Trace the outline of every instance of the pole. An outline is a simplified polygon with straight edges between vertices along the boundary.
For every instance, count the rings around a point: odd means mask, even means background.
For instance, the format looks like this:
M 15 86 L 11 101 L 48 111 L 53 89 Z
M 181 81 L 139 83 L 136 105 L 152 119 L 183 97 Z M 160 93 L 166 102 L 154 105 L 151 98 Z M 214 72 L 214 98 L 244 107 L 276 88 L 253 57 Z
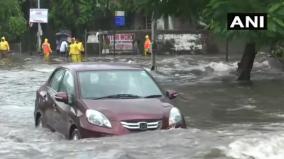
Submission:
M 88 33 L 86 28 L 85 33 L 84 39 L 85 51 L 85 59 L 87 62 L 87 56 L 88 58 L 87 54 L 88 56 L 87 49 L 87 39 Z
M 40 23 L 38 23 L 38 29 L 37 36 L 38 48 L 37 46 L 38 52 L 40 52 L 41 48 L 41 39 L 42 29 Z M 40 0 L 37 0 L 37 7 L 40 8 Z
M 22 55 L 22 44 L 21 40 L 19 44 L 20 56 Z
M 154 50 L 156 43 L 156 34 L 155 36 L 156 30 L 155 32 L 156 28 L 156 23 L 155 12 L 153 12 L 152 15 L 151 30 L 152 39 L 151 52 L 151 65 L 152 63 L 151 69 L 152 71 L 156 71 L 157 67 L 156 69 L 156 54 Z
M 102 45 L 101 47 L 102 40 L 100 35 L 98 34 L 97 36 L 99 44 L 98 42 L 99 47 L 98 45 L 99 49 L 99 56 L 102 55 Z
M 113 42 L 114 40 L 114 47 L 113 45 L 114 49 L 113 47 L 114 51 L 114 57 L 116 53 L 116 45 L 115 47 L 116 43 L 116 29 L 114 27 L 114 37 Z
M 113 13 L 116 15 L 114 15 L 113 28 L 113 56 L 115 56 L 116 50 L 116 46 L 115 48 L 116 42 L 116 16 L 117 12 Z M 109 4 L 109 1 L 108 2 Z

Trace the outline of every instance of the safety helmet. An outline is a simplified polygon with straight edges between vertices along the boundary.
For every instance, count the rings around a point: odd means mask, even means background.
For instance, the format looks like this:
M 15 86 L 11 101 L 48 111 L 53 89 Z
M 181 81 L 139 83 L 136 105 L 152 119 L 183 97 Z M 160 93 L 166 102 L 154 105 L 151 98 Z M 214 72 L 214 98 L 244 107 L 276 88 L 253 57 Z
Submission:
M 147 39 L 149 39 L 149 36 L 147 35 L 144 37 Z
M 2 35 L 1 40 L 5 40 L 5 37 L 3 36 Z
M 46 38 L 45 37 L 44 42 L 48 42 L 48 39 Z

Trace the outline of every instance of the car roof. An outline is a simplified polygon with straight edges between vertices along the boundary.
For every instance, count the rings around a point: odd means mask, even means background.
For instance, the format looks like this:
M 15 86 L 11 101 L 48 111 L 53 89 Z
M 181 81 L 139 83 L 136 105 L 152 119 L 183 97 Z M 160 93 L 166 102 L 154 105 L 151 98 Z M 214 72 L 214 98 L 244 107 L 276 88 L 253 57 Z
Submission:
M 121 63 L 80 63 L 78 64 L 70 64 L 61 66 L 61 67 L 66 68 L 73 71 L 77 72 L 84 71 L 107 70 L 144 70 L 141 66 L 137 65 Z

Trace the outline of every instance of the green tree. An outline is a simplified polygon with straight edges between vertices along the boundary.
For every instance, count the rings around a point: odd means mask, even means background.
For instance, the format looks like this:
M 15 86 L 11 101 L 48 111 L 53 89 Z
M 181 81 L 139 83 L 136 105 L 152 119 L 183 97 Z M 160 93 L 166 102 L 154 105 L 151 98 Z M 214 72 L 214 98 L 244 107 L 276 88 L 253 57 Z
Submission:
M 253 65 L 254 59 L 258 49 L 262 46 L 271 46 L 283 39 L 284 35 L 284 0 L 272 0 L 268 1 L 258 0 L 244 0 L 240 1 L 230 0 L 210 0 L 203 12 L 203 19 L 208 25 L 208 29 L 213 32 L 222 37 L 230 39 L 236 38 L 240 38 L 245 39 L 246 43 L 243 55 L 238 67 L 238 71 L 239 75 L 238 80 L 250 80 L 250 75 Z M 227 20 L 226 15 L 231 12 L 248 12 L 252 13 L 263 12 L 268 13 L 268 29 L 264 31 L 227 31 Z
M 69 29 L 73 32 L 77 32 L 82 30 L 79 28 L 85 28 L 88 21 L 91 18 L 92 14 L 92 8 L 93 4 L 91 4 L 91 1 L 83 0 L 63 0 L 59 1 L 52 1 L 51 4 L 50 16 L 51 22 L 54 26 L 56 28 L 65 29 Z
M 55 28 L 60 29 L 67 29 L 71 30 L 75 34 L 80 34 L 86 29 L 101 28 L 110 29 L 111 25 L 111 20 L 114 8 L 117 7 L 116 1 L 112 0 L 63 0 L 59 1 L 51 1 L 51 8 L 50 15 L 51 21 Z
M 27 23 L 25 19 L 21 10 L 20 4 L 21 2 L 17 0 L 11 0 L 7 1 L 1 0 L 0 3 L 1 8 L 0 9 L 0 34 L 7 37 L 10 40 L 18 40 L 23 34 L 26 31 L 27 27 Z
M 143 13 L 150 16 L 155 11 L 155 17 L 158 18 L 164 15 L 174 15 L 187 18 L 194 24 L 198 24 L 207 25 L 207 29 L 217 35 L 230 40 L 236 38 L 243 38 L 246 42 L 243 56 L 239 64 L 238 70 L 239 76 L 238 80 L 249 80 L 251 71 L 256 53 L 260 46 L 264 46 L 273 47 L 282 40 L 283 41 L 284 24 L 283 20 L 284 14 L 284 0 L 271 0 L 267 1 L 259 0 L 243 0 L 239 1 L 233 0 L 133 0 L 132 2 L 128 0 L 119 0 L 126 3 L 127 8 L 133 8 L 134 11 Z M 231 12 L 264 12 L 268 13 L 268 30 L 264 31 L 227 31 L 227 20 L 226 15 Z
M 138 12 L 143 14 L 146 15 L 151 16 L 154 11 L 155 15 L 156 16 L 154 17 L 159 18 L 162 16 L 166 16 L 170 15 L 177 16 L 185 18 L 185 19 L 197 24 L 200 15 L 202 10 L 205 6 L 206 2 L 206 0 L 117 0 L 120 4 L 121 8 L 125 8 L 125 10 L 134 12 Z

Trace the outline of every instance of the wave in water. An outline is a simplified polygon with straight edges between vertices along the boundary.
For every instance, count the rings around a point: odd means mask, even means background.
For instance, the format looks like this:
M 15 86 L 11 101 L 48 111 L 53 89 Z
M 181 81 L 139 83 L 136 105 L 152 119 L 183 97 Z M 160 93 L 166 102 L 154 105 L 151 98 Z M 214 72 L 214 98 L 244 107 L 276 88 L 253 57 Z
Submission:
M 237 140 L 229 144 L 228 147 L 223 149 L 226 155 L 227 156 L 236 159 L 283 159 L 284 157 L 284 135 L 263 135 L 255 134 L 259 137 L 253 137 L 253 136 L 240 139 Z

